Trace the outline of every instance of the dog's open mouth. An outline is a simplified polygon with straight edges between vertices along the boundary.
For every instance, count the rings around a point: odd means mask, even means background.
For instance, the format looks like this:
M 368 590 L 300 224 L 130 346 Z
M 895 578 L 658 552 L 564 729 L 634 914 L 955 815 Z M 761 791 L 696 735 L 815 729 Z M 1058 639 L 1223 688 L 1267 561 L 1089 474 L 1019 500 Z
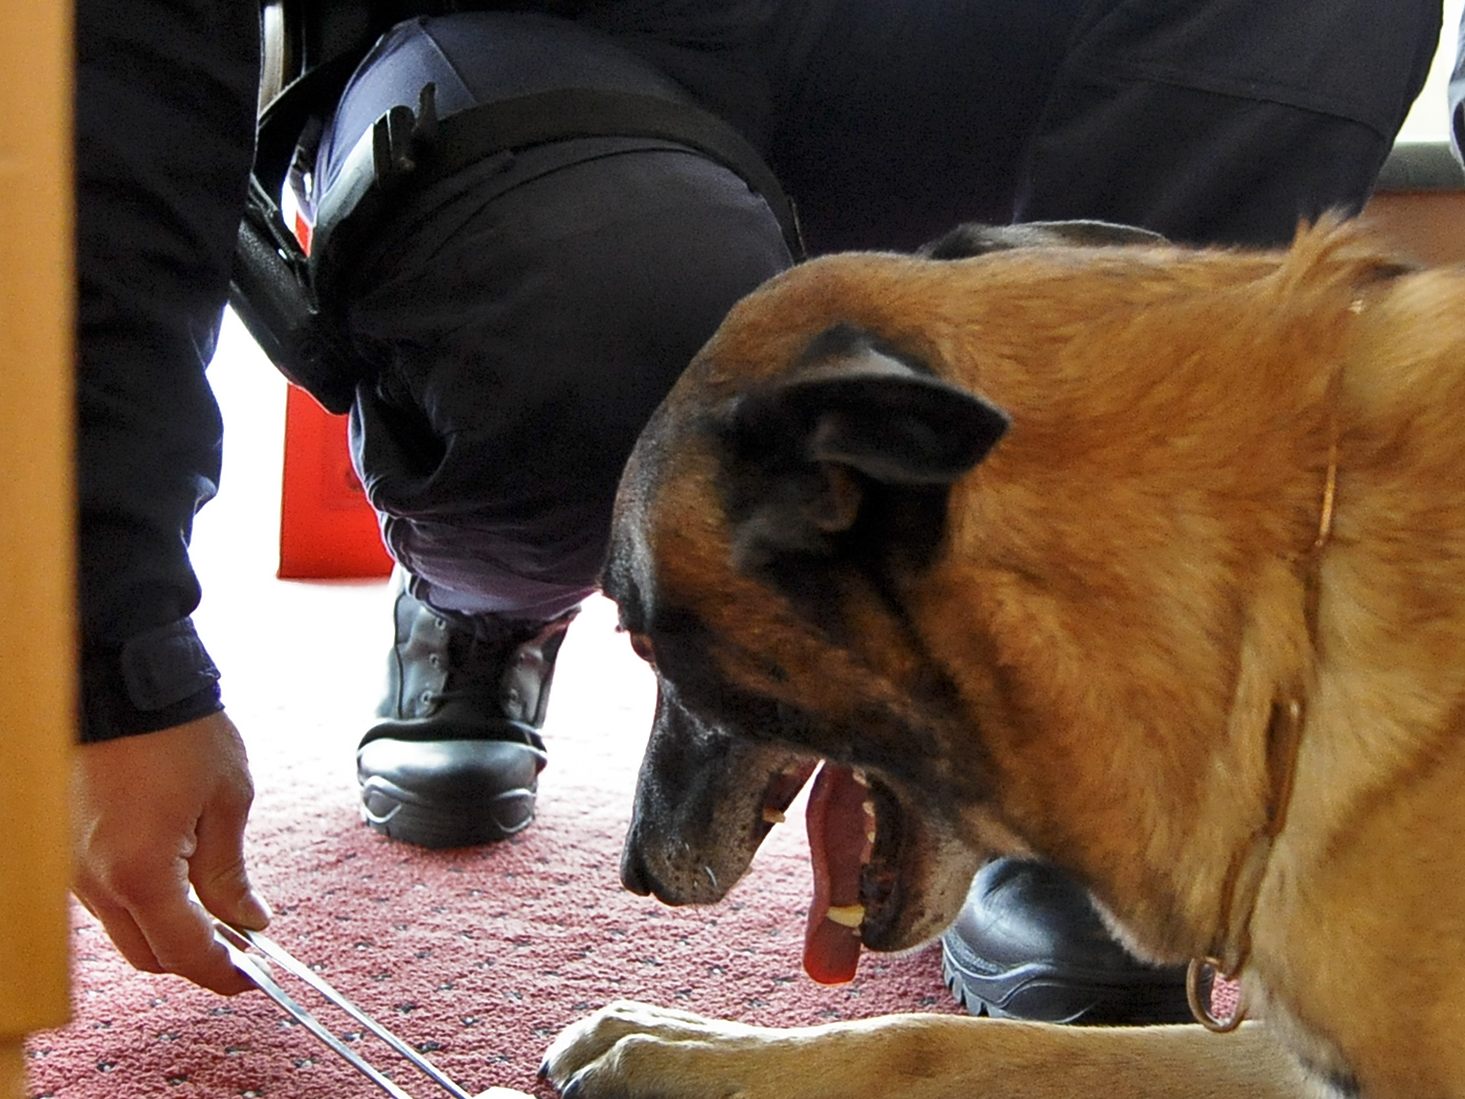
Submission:
M 878 940 L 894 918 L 897 907 L 899 814 L 895 797 L 856 768 L 824 762 L 810 792 L 806 817 L 814 881 L 814 893 L 807 917 L 804 959 L 805 970 L 814 980 L 827 984 L 845 983 L 853 978 L 863 942 Z

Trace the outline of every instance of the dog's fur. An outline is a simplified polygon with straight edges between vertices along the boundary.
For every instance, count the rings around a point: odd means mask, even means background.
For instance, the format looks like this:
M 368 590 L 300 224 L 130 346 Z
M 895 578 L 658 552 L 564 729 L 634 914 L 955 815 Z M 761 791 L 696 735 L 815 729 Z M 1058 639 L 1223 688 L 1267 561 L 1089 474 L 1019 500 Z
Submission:
M 879 813 L 863 939 L 872 949 L 906 949 L 937 933 L 956 915 L 974 870 L 993 853 L 1034 853 L 1078 877 L 1138 954 L 1167 963 L 1218 952 L 1246 958 L 1241 978 L 1258 1022 L 1223 1037 L 1192 1026 L 1094 1030 L 944 1016 L 896 1016 L 806 1030 L 763 1030 L 632 1004 L 615 1005 L 566 1031 L 548 1053 L 546 1071 L 579 1098 L 753 1099 L 1139 1096 L 1447 1098 L 1465 1096 L 1465 801 L 1465 272 L 1406 269 L 1353 228 L 1328 221 L 1277 254 L 1143 246 L 1029 248 L 958 260 L 860 253 L 812 261 L 774 280 L 737 306 L 647 427 L 621 484 L 606 582 L 627 630 L 656 667 L 661 695 L 623 865 L 626 884 L 674 903 L 715 901 L 740 877 L 765 831 L 763 805 L 786 802 L 818 756 L 867 771 Z M 1278 704 L 1301 703 L 1298 743 L 1277 749 Z M 1260 849 L 1255 890 L 1235 884 L 1238 861 Z M 1324 519 L 1331 454 L 1336 454 L 1336 509 Z

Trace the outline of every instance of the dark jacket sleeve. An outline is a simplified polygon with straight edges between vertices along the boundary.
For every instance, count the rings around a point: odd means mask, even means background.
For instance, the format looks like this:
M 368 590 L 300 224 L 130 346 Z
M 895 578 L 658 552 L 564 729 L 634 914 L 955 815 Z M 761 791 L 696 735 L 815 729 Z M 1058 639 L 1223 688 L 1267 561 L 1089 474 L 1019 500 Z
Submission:
M 252 150 L 258 75 L 258 6 L 251 0 L 79 0 L 76 13 L 77 299 L 77 454 L 82 740 L 95 740 L 161 729 L 219 709 L 218 674 L 189 622 L 201 594 L 186 552 L 194 514 L 217 490 L 222 424 L 204 373 L 217 336 Z

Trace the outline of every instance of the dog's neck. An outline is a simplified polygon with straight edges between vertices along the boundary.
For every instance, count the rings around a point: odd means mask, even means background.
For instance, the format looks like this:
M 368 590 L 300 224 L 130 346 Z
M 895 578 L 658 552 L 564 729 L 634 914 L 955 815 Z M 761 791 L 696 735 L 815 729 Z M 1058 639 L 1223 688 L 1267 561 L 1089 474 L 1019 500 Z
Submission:
M 1266 755 L 1270 786 L 1263 824 L 1233 859 L 1222 886 L 1218 928 L 1209 955 L 1191 962 L 1186 980 L 1191 1011 L 1200 1023 L 1215 1031 L 1226 1032 L 1238 1027 L 1247 1014 L 1243 998 L 1226 1017 L 1217 1017 L 1201 991 L 1202 973 L 1207 968 L 1233 981 L 1247 965 L 1251 949 L 1251 921 L 1272 851 L 1286 824 L 1296 773 L 1298 755 L 1306 720 L 1307 676 L 1304 669 L 1295 668 L 1287 681 L 1278 682 L 1266 728 Z M 1336 505 L 1340 436 L 1337 406 L 1341 369 L 1329 385 L 1328 455 L 1315 538 L 1306 550 L 1294 556 L 1302 575 L 1304 615 L 1311 648 L 1316 646 L 1322 558 L 1333 532 Z

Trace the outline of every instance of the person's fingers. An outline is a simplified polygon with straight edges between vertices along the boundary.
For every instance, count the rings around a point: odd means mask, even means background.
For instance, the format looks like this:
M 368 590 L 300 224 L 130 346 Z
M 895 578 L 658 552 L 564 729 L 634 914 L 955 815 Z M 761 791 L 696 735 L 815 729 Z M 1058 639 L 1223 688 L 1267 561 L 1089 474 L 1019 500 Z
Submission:
M 128 963 L 137 969 L 146 972 L 161 973 L 165 971 L 130 914 L 124 909 L 108 906 L 86 904 L 87 908 L 98 921 L 114 945 Z
M 188 903 L 189 916 L 174 920 L 171 913 L 154 911 L 149 913 L 149 923 L 144 930 L 164 971 L 180 976 L 198 985 L 224 995 L 234 995 L 254 988 L 253 983 L 235 967 L 226 948 L 214 935 L 212 921 L 197 904 Z
M 227 950 L 214 935 L 214 922 L 206 911 L 190 900 L 185 886 L 180 881 L 183 867 L 179 867 L 172 889 L 141 899 L 131 914 L 164 972 L 174 973 L 208 989 L 230 995 L 253 987 L 247 976 L 236 970 Z
M 180 857 L 116 866 L 110 892 L 129 918 L 161 972 L 174 973 L 208 989 L 230 995 L 252 987 L 247 978 L 235 968 L 224 945 L 214 939 L 214 923 L 208 913 L 188 897 L 188 863 Z M 114 937 L 113 941 L 129 962 L 134 960 Z M 114 922 L 126 937 L 126 923 L 114 918 Z M 114 931 L 104 922 L 109 936 Z
M 206 807 L 196 826 L 196 848 L 189 862 L 189 877 L 200 900 L 206 909 L 223 921 L 253 930 L 262 930 L 269 925 L 272 914 L 268 905 L 250 883 L 244 854 L 244 833 L 253 791 L 234 789 L 221 796 Z
M 243 743 L 231 721 L 221 712 L 171 729 L 83 746 L 77 754 L 73 791 L 74 889 L 99 919 L 125 958 L 140 969 L 169 971 L 217 992 L 234 993 L 252 986 L 230 961 L 228 950 L 215 938 L 213 918 L 189 896 L 190 878 L 197 876 L 205 902 L 225 920 L 262 928 L 269 914 L 250 888 L 244 869 L 242 834 L 253 792 Z

